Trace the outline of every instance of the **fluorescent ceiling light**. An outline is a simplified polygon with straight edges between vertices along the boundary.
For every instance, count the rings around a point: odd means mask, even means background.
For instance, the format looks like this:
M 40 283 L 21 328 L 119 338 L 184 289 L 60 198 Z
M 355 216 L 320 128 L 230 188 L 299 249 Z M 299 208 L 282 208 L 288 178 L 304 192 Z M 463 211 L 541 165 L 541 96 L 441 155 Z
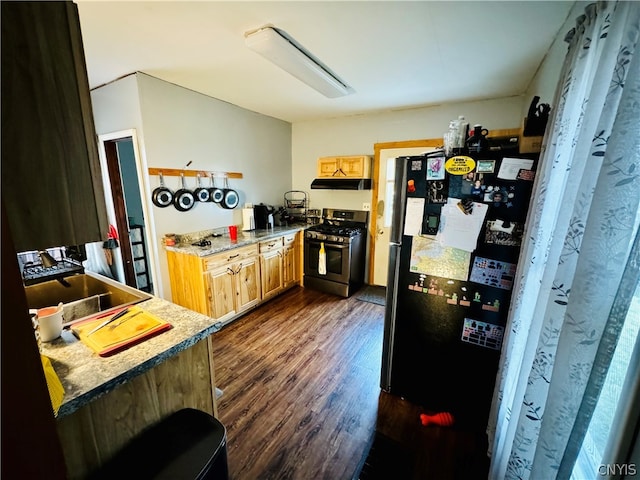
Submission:
M 257 30 L 245 33 L 245 39 L 246 45 L 295 77 L 329 98 L 335 98 L 353 93 L 354 89 L 347 84 L 284 31 L 270 26 L 266 26 Z

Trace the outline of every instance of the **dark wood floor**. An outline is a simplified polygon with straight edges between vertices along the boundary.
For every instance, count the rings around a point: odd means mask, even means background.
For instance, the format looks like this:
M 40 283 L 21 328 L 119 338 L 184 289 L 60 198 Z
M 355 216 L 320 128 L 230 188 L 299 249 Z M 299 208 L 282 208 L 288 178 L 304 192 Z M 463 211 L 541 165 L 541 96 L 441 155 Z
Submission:
M 351 297 L 347 299 L 307 289 L 296 287 L 228 325 L 214 335 L 214 358 L 217 384 L 224 392 L 218 403 L 220 419 L 227 429 L 230 480 L 280 479 L 309 479 L 346 480 L 357 479 L 361 471 L 363 479 L 384 478 L 389 464 L 397 462 L 393 471 L 405 473 L 385 478 L 428 479 L 486 479 L 486 442 L 483 434 L 450 428 L 424 427 L 419 422 L 420 407 L 381 391 L 379 386 L 384 314 L 384 307 Z M 377 439 L 373 452 L 387 465 L 383 470 L 372 458 L 364 462 L 377 430 Z M 394 454 L 391 460 L 384 458 L 388 445 L 399 446 L 402 455 Z

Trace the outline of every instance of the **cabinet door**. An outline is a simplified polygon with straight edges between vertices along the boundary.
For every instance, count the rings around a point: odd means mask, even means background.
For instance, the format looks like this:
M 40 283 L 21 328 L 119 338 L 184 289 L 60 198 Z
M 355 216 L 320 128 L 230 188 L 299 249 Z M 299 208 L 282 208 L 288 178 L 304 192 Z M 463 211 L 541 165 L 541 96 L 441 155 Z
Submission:
M 283 289 L 283 254 L 282 249 L 278 249 L 260 255 L 261 269 L 262 299 L 266 299 L 276 294 Z
M 231 267 L 224 266 L 205 273 L 207 277 L 207 293 L 210 311 L 207 314 L 215 320 L 223 320 L 236 314 L 235 305 L 235 293 L 234 276 Z
M 295 281 L 295 248 L 289 247 L 285 247 L 283 257 L 283 282 L 285 288 L 296 282 Z
M 257 256 L 245 260 L 240 264 L 234 267 L 234 283 L 236 299 L 235 310 L 239 313 L 257 304 L 261 300 L 260 267 Z
M 16 251 L 34 250 L 63 245 L 76 245 L 103 240 L 108 230 L 107 214 L 89 89 L 77 5 L 68 2 L 1 2 L 2 36 L 1 88 L 2 108 L 2 201 L 5 206 Z
M 318 160 L 317 171 L 317 177 L 322 177 L 343 176 L 338 172 L 339 168 L 339 162 L 337 157 L 323 157 Z
M 299 255 L 298 234 L 289 235 L 284 237 L 283 270 L 283 282 L 285 288 L 294 284 L 299 283 L 300 278 L 299 271 Z
M 365 178 L 365 161 L 368 157 L 359 156 L 357 157 L 340 157 L 340 167 L 341 171 L 346 177 Z

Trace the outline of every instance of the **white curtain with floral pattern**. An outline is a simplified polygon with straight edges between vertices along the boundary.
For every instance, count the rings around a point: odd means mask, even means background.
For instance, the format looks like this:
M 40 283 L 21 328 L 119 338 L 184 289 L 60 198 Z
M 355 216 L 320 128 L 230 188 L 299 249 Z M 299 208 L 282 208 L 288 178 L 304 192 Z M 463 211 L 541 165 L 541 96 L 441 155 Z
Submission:
M 519 264 L 521 268 L 515 286 L 488 429 L 491 460 L 490 479 L 521 479 L 544 480 L 569 478 L 601 388 L 626 312 L 638 280 L 638 245 L 638 209 L 640 201 L 640 57 L 637 53 L 640 24 L 640 2 L 600 2 L 586 7 L 565 39 L 569 46 L 545 136 Z

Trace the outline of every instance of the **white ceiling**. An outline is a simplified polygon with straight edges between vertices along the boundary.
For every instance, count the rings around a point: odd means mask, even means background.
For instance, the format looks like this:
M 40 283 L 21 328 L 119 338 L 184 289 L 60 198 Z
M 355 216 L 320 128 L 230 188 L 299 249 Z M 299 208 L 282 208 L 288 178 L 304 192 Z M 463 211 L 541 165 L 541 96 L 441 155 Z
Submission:
M 78 5 L 90 86 L 94 88 L 136 71 L 141 72 L 268 116 L 292 122 L 518 95 L 524 93 L 556 36 L 565 34 L 561 29 L 575 1 L 279 1 L 161 1 L 151 2 L 75 0 Z M 246 47 L 243 33 L 270 23 L 286 31 L 355 89 L 355 94 L 333 99 L 326 98 Z

